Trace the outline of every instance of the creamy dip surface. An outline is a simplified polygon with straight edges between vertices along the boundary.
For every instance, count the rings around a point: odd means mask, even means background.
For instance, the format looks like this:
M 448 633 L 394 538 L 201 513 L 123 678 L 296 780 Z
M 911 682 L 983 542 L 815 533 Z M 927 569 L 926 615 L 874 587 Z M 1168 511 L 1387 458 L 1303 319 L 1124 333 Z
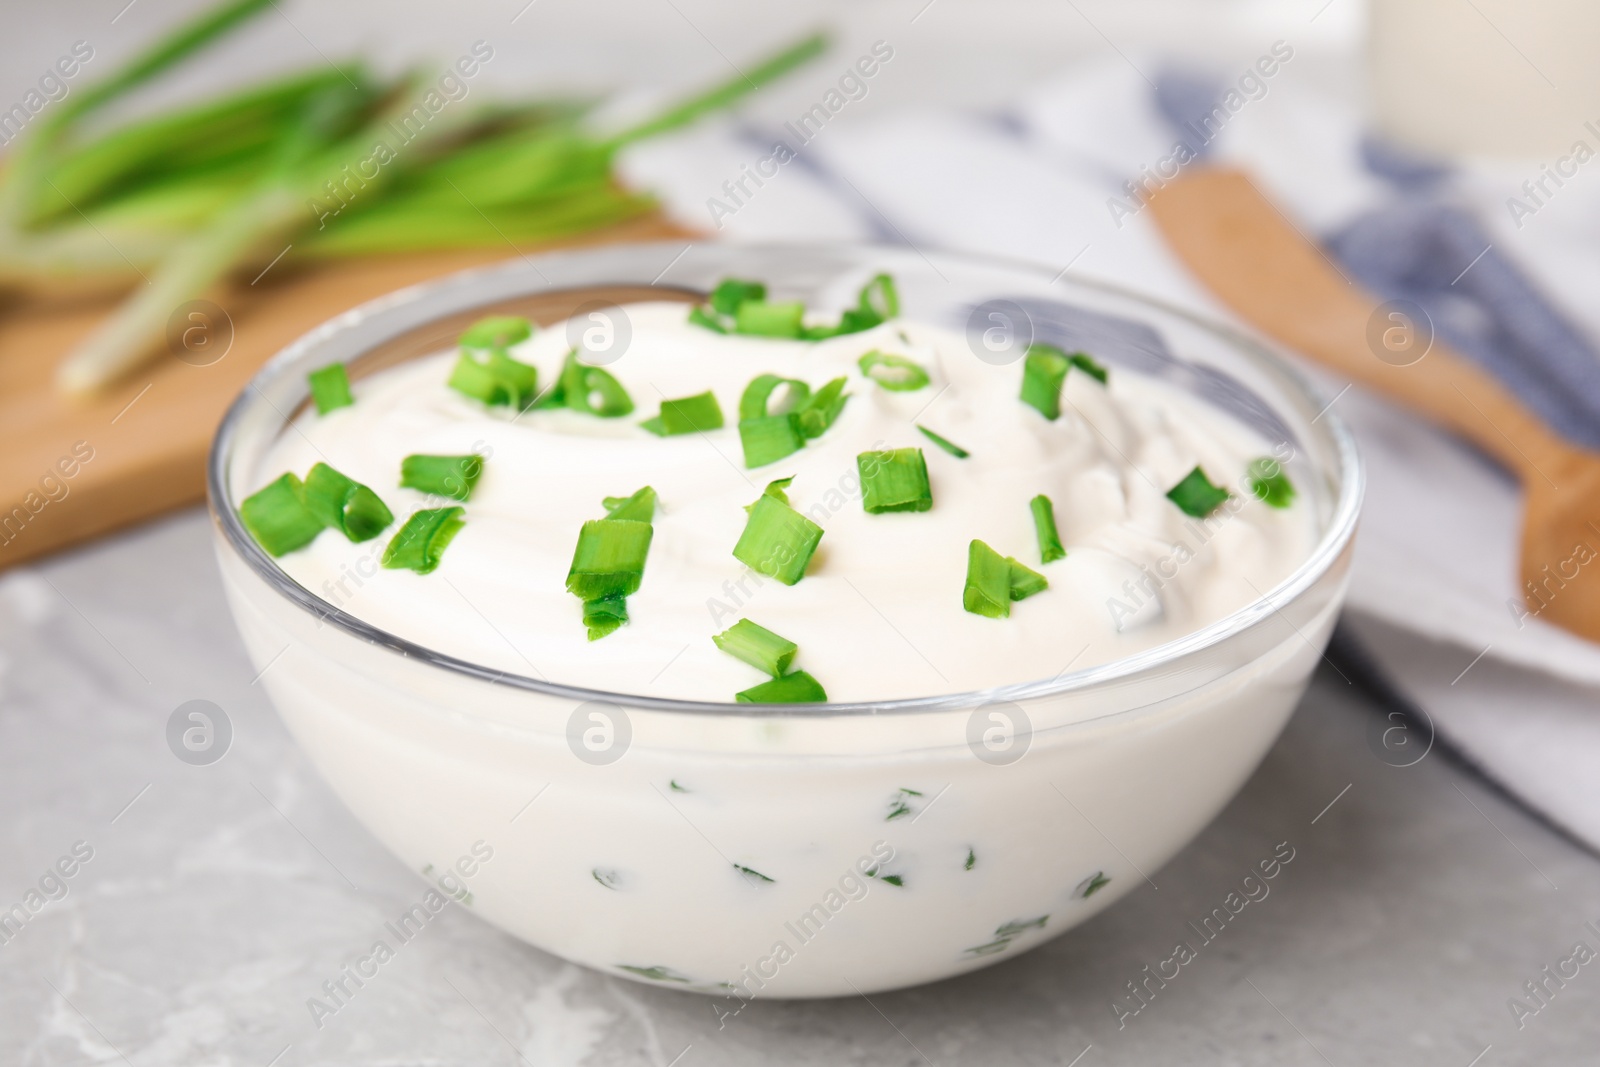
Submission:
M 1066 375 L 1059 418 L 1051 421 L 1019 399 L 1023 362 L 994 366 L 975 357 L 963 336 L 903 319 L 818 343 L 720 334 L 687 322 L 684 303 L 627 305 L 632 343 L 605 367 L 629 391 L 637 410 L 611 420 L 564 409 L 514 411 L 482 404 L 446 386 L 457 352 L 418 359 L 353 383 L 355 403 L 321 416 L 309 409 L 284 431 L 255 472 L 251 491 L 290 471 L 302 477 L 319 460 L 375 490 L 395 514 L 395 524 L 373 540 L 354 544 L 332 529 L 277 562 L 306 589 L 375 626 L 429 648 L 510 673 L 620 694 L 727 702 L 767 676 L 716 647 L 711 638 L 744 617 L 799 644 L 794 666 L 816 677 L 832 701 L 870 701 L 962 692 L 1044 679 L 1123 657 L 1195 631 L 1264 596 L 1308 557 L 1317 535 L 1311 507 L 1303 497 L 1278 510 L 1251 495 L 1245 470 L 1275 446 L 1225 414 L 1173 388 L 1111 365 L 1108 385 L 1075 368 Z M 642 585 L 627 600 L 630 622 L 603 639 L 588 641 L 580 602 L 564 588 L 581 525 L 606 516 L 602 498 L 627 496 L 648 484 L 660 495 Z M 737 424 L 740 395 L 763 372 L 806 381 L 814 388 L 848 375 L 850 398 L 830 429 L 793 455 L 756 470 L 745 469 Z M 413 510 L 450 504 L 398 485 L 401 459 L 416 454 L 481 454 L 485 470 L 465 508 L 465 524 L 429 575 L 379 567 L 385 544 Z M 792 587 L 753 572 L 732 555 L 752 504 L 771 480 L 790 477 L 789 502 L 825 530 L 804 577 Z M 918 447 L 926 458 L 933 503 L 926 512 L 868 514 L 863 508 L 856 461 L 862 451 Z M 963 609 L 969 543 L 975 538 L 1047 577 L 1049 589 L 1011 605 L 1010 618 L 988 618 Z M 724 429 L 659 438 L 638 427 L 662 402 L 714 390 L 726 420 Z M 891 392 L 861 373 L 857 360 L 870 350 L 906 356 L 927 369 L 932 382 L 915 391 Z M 1204 520 L 1187 516 L 1165 495 L 1197 465 L 1233 498 Z M 569 349 L 566 327 L 555 324 L 511 349 L 513 357 L 537 366 L 541 389 L 554 380 Z M 1067 558 L 1042 564 L 1029 501 L 1039 493 L 1050 497 Z M 965 460 L 949 454 L 918 431 L 918 423 L 971 452 Z

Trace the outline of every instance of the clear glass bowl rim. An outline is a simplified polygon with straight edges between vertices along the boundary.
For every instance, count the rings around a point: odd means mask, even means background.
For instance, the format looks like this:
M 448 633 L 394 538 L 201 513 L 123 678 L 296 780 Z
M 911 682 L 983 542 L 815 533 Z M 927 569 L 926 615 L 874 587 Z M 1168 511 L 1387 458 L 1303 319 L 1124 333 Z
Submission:
M 922 246 L 923 258 L 934 257 L 1023 274 L 1113 296 L 1185 322 L 1217 338 L 1324 413 L 1318 418 L 1332 442 L 1340 489 L 1326 528 L 1310 555 L 1296 570 L 1256 601 L 1192 633 L 1132 655 L 1045 680 L 1014 683 L 958 693 L 884 701 L 775 705 L 699 701 L 645 696 L 576 687 L 509 673 L 445 654 L 382 630 L 323 600 L 291 579 L 245 530 L 228 493 L 227 469 L 240 425 L 252 404 L 267 402 L 257 385 L 315 362 L 317 350 L 338 333 L 476 277 L 508 272 L 541 276 L 538 269 L 581 258 L 643 256 L 652 251 L 675 250 L 679 258 L 695 248 L 756 255 L 778 255 L 823 249 L 862 257 L 905 254 L 904 247 L 863 243 L 802 244 L 769 242 L 745 244 L 670 241 L 617 244 L 529 256 L 452 273 L 370 300 L 308 331 L 266 361 L 229 406 L 214 437 L 207 464 L 207 506 L 227 545 L 269 588 L 314 618 L 412 661 L 485 682 L 575 702 L 599 702 L 643 710 L 756 718 L 799 716 L 818 717 L 969 710 L 989 703 L 1034 701 L 1087 690 L 1160 669 L 1183 658 L 1219 645 L 1263 622 L 1318 583 L 1344 552 L 1356 530 L 1366 478 L 1352 433 L 1308 377 L 1248 334 L 1118 284 L 1077 274 L 1063 276 L 1030 261 Z M 473 306 L 465 301 L 439 314 L 449 314 Z M 530 284 L 529 293 L 560 291 Z

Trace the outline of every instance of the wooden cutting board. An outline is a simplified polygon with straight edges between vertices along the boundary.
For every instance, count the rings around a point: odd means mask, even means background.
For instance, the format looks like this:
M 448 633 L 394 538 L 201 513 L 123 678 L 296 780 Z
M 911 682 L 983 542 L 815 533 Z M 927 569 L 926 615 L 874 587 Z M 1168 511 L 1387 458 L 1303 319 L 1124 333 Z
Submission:
M 262 363 L 301 334 L 350 307 L 397 289 L 473 266 L 508 259 L 514 252 L 509 247 L 393 256 L 295 269 L 286 264 L 270 269 L 252 285 L 241 280 L 210 298 L 225 309 L 227 320 L 192 319 L 188 362 L 166 352 L 99 397 L 78 401 L 60 394 L 52 384 L 57 363 L 111 310 L 112 303 L 0 303 L 0 570 L 203 499 L 205 461 L 211 437 L 226 407 Z M 515 251 L 536 252 L 558 247 L 695 236 L 657 217 L 646 217 L 573 240 Z M 226 355 L 207 363 L 225 342 Z

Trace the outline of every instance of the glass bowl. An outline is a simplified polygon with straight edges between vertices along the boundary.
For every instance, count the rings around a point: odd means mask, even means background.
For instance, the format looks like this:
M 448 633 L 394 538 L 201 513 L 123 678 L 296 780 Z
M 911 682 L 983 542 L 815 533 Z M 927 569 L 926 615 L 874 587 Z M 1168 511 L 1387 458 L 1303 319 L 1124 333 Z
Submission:
M 1364 479 L 1349 432 L 1300 375 L 1249 338 L 1123 290 L 1021 264 L 890 247 L 688 245 L 670 242 L 530 257 L 424 284 L 358 307 L 302 337 L 265 366 L 226 413 L 210 455 L 208 485 L 217 552 L 232 612 L 264 685 L 295 738 L 352 812 L 429 885 L 406 921 L 417 925 L 454 903 L 541 949 L 611 974 L 724 998 L 729 1012 L 754 997 L 818 997 L 890 989 L 943 978 L 1002 961 L 1060 934 L 1135 889 L 1215 817 L 1253 771 L 1292 713 L 1327 642 L 1343 598 Z M 878 702 L 783 706 L 691 702 L 573 688 L 447 656 L 380 630 L 291 580 L 239 524 L 236 507 L 261 456 L 308 401 L 307 372 L 345 361 L 353 378 L 452 346 L 463 325 L 487 313 L 517 313 L 548 324 L 586 305 L 644 299 L 696 299 L 725 275 L 765 279 L 775 296 L 830 310 L 849 305 L 863 280 L 881 270 L 896 277 L 906 316 L 965 331 L 975 355 L 1003 371 L 1032 338 L 1085 350 L 1108 364 L 1154 375 L 1229 411 L 1276 444 L 1319 533 L 1309 559 L 1256 602 L 1185 637 L 1113 662 L 974 692 Z

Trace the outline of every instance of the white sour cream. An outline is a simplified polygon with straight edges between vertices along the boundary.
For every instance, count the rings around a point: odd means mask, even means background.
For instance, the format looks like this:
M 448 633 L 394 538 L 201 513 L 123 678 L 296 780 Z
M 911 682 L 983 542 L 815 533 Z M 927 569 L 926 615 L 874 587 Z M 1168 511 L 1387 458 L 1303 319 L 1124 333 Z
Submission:
M 323 461 L 375 490 L 397 515 L 395 528 L 359 545 L 330 530 L 278 563 L 307 589 L 379 628 L 422 645 L 507 672 L 624 694 L 727 702 L 766 676 L 715 647 L 711 637 L 744 616 L 800 645 L 795 666 L 815 675 L 834 701 L 866 701 L 962 692 L 1041 679 L 1126 656 L 1202 628 L 1266 594 L 1309 556 L 1317 531 L 1305 500 L 1279 511 L 1250 496 L 1245 468 L 1275 446 L 1226 415 L 1168 386 L 1112 366 L 1108 387 L 1076 369 L 1067 375 L 1060 419 L 1049 421 L 1019 399 L 1022 363 L 996 367 L 974 357 L 962 336 L 905 320 L 817 343 L 719 335 L 686 322 L 683 303 L 630 304 L 631 344 L 607 369 L 628 389 L 638 409 L 625 418 L 604 419 L 564 410 L 526 412 L 487 407 L 446 387 L 455 352 L 424 358 L 355 382 L 355 404 L 323 416 L 305 412 L 268 453 L 251 488 Z M 580 526 L 604 515 L 602 497 L 628 495 L 649 484 L 660 499 L 641 589 L 627 600 L 631 623 L 599 641 L 587 641 L 580 602 L 564 588 Z M 821 384 L 848 374 L 851 397 L 833 426 L 801 451 L 759 470 L 745 470 L 736 423 L 740 394 L 762 372 Z M 412 510 L 441 503 L 397 484 L 406 454 L 485 455 L 485 471 L 465 509 L 466 522 L 431 575 L 379 568 L 383 546 Z M 802 581 L 790 588 L 751 572 L 731 555 L 752 503 L 770 480 L 793 476 L 788 498 L 826 531 Z M 928 466 L 934 506 L 924 513 L 866 514 L 861 505 L 856 456 L 864 450 L 921 447 Z M 1047 576 L 1050 586 L 997 621 L 962 610 L 968 543 L 976 538 Z M 716 432 L 659 438 L 637 427 L 660 403 L 713 389 L 728 424 Z M 856 361 L 871 349 L 908 356 L 927 369 L 933 381 L 921 390 L 892 393 L 861 374 Z M 1188 518 L 1164 495 L 1197 464 L 1234 498 L 1205 521 Z M 565 328 L 542 328 L 513 355 L 538 367 L 541 387 L 553 381 L 568 348 Z M 1067 558 L 1042 565 L 1028 501 L 1041 492 L 1051 498 Z M 968 460 L 949 455 L 915 429 L 918 422 L 970 451 Z

